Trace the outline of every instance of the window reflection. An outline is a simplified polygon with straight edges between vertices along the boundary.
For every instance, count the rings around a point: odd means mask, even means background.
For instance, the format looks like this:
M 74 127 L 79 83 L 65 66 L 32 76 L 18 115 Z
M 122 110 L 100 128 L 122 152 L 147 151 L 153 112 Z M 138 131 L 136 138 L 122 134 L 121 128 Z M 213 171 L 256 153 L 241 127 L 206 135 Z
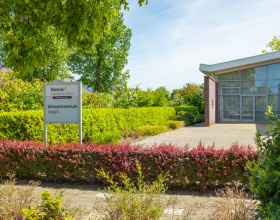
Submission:
M 280 110 L 280 63 L 248 69 L 218 75 L 219 97 L 219 117 L 221 122 L 252 121 L 265 121 L 265 110 L 268 105 L 273 105 L 273 108 L 276 112 Z
M 265 80 L 266 78 L 266 66 L 261 66 L 263 67 L 259 67 L 243 70 L 241 72 L 241 79 L 244 80 Z
M 268 79 L 279 79 L 280 71 L 280 63 L 278 63 L 274 64 L 268 65 Z

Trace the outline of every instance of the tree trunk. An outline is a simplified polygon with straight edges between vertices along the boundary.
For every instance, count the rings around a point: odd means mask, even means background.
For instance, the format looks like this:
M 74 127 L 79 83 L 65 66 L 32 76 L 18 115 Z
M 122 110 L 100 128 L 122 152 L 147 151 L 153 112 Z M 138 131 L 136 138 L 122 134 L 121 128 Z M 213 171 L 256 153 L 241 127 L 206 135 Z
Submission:
M 96 87 L 95 85 L 96 88 L 95 88 L 97 92 L 102 92 L 101 81 L 101 71 L 100 69 L 101 61 L 99 58 L 98 61 L 96 71 L 96 79 L 95 83 Z
M 97 92 L 102 92 L 101 79 L 101 63 L 102 59 L 101 58 L 101 53 L 102 53 L 99 49 L 99 47 L 96 47 L 98 56 L 97 60 L 96 73 L 95 71 L 96 75 L 96 83 L 95 81 L 96 88 L 95 88 Z

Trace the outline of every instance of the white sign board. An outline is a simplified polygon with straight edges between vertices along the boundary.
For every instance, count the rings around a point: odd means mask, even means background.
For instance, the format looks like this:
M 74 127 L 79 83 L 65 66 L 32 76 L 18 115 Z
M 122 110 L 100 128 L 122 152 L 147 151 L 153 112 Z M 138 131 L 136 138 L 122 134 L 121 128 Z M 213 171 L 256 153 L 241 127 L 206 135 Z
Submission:
M 81 103 L 81 87 L 80 83 L 60 83 L 58 84 L 54 83 L 45 84 L 44 116 L 45 123 L 80 123 Z
M 74 82 L 68 83 L 49 83 L 45 84 L 44 91 L 44 137 L 45 147 L 47 144 L 47 124 L 52 123 L 75 123 L 79 124 L 79 143 L 82 144 L 82 86 L 80 82 Z

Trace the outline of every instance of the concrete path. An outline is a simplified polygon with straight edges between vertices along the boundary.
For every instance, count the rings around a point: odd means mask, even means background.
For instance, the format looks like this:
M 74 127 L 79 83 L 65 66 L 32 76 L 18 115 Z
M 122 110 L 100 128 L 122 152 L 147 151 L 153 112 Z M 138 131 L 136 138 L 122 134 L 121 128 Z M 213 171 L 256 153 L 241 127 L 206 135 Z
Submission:
M 192 126 L 186 127 L 160 134 L 155 136 L 149 137 L 141 141 L 134 143 L 146 146 L 151 146 L 155 144 L 159 145 L 161 143 L 178 145 L 176 146 L 181 147 L 188 145 L 191 147 L 196 147 L 200 141 L 206 146 L 212 146 L 213 144 L 218 148 L 223 148 L 227 149 L 234 143 L 245 146 L 249 145 L 256 148 L 255 139 L 256 130 L 260 130 L 263 134 L 267 129 L 267 124 L 216 124 L 209 127 L 205 127 L 204 124 L 200 124 Z

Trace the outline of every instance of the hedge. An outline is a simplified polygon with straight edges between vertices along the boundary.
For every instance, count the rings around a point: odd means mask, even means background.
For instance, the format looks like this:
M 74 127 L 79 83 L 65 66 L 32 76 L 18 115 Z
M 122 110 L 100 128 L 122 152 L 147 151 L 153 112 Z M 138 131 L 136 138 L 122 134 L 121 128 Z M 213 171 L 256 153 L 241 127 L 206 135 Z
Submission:
M 174 106 L 175 112 L 176 110 L 176 115 L 180 112 L 182 111 L 190 113 L 194 115 L 198 115 L 199 114 L 199 110 L 197 106 Z
M 119 145 L 107 144 L 102 145 L 90 144 L 84 144 L 81 146 L 72 144 L 43 147 L 42 144 L 33 142 L 11 141 L 3 140 L 0 144 L 0 176 L 6 176 L 10 173 L 14 173 L 19 178 L 36 178 L 54 181 L 70 180 L 74 181 L 100 182 L 104 181 L 98 177 L 96 169 L 104 169 L 112 175 L 115 180 L 119 180 L 120 172 L 126 172 L 131 179 L 136 179 L 136 161 L 140 162 L 145 180 L 150 182 L 156 180 L 159 174 L 168 174 L 169 179 L 168 186 L 185 186 L 203 189 L 215 186 L 223 186 L 229 183 L 237 181 L 244 184 L 248 183 L 248 175 L 246 167 L 246 162 L 258 159 L 256 153 L 249 147 L 245 147 L 234 145 L 230 148 L 226 150 L 222 149 L 216 149 L 199 144 L 196 149 L 180 148 L 170 145 L 165 145 L 155 146 L 151 148 L 143 148 L 139 146 L 132 146 L 128 144 Z
M 176 106 L 174 107 L 176 114 L 175 120 L 180 120 L 185 122 L 185 125 L 190 125 L 203 122 L 204 120 L 204 116 L 199 115 L 199 110 L 197 106 Z
M 169 119 L 175 115 L 175 110 L 171 107 L 158 107 L 152 108 L 112 109 L 83 109 L 83 140 L 87 142 L 106 143 L 112 143 L 117 141 L 121 136 L 123 132 L 132 131 L 136 131 L 138 127 L 148 125 L 165 125 Z M 43 141 L 43 131 L 44 127 L 43 116 L 43 111 L 38 110 L 36 111 L 26 111 L 18 112 L 0 113 L 0 136 L 6 139 L 21 140 L 32 140 Z M 78 141 L 78 125 L 72 124 L 59 124 L 53 125 L 48 125 L 48 143 L 57 143 L 61 142 L 66 143 L 73 142 L 73 143 Z

